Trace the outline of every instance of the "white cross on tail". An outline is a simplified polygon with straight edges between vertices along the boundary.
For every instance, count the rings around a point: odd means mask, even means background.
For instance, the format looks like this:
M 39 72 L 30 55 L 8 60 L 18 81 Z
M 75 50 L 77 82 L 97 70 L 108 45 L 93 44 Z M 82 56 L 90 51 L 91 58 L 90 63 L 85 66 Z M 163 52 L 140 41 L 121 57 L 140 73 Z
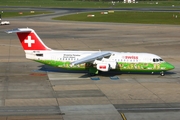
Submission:
M 23 42 L 28 44 L 28 47 L 31 47 L 34 42 L 35 44 L 35 40 L 32 40 L 30 35 L 29 37 L 28 35 L 28 39 Z

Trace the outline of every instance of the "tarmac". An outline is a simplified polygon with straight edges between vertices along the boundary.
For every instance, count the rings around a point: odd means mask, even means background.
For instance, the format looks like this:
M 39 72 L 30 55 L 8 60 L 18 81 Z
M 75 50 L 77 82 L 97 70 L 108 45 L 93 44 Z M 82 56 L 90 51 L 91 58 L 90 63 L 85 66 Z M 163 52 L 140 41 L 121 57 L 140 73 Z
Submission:
M 8 120 L 17 119 L 21 120 L 25 119 L 62 120 L 131 120 L 145 120 L 159 119 L 168 120 L 178 120 L 180 116 L 180 41 L 179 26 L 173 25 L 124 24 L 113 23 L 83 22 L 53 21 L 53 20 L 29 17 L 8 19 L 12 25 L 0 26 L 0 119 Z M 22 27 L 28 27 L 34 29 L 46 45 L 52 49 L 73 50 L 103 50 L 125 52 L 146 52 L 156 54 L 160 56 L 166 61 L 174 65 L 175 69 L 171 71 L 167 72 L 165 76 L 146 74 L 137 74 L 105 73 L 92 77 L 88 77 L 85 72 L 70 72 L 48 66 L 26 59 L 22 48 L 16 34 L 8 34 L 3 31 Z

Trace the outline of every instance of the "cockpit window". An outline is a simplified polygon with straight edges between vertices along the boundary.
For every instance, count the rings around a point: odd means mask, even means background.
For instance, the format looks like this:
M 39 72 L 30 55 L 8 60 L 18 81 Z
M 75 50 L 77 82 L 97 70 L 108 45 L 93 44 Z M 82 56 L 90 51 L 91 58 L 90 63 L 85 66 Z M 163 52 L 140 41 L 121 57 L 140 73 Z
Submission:
M 153 62 L 159 62 L 160 60 L 160 62 L 164 60 L 156 58 L 155 58 L 154 57 Z
M 153 59 L 153 62 L 156 62 L 156 59 Z
M 154 57 L 153 62 L 158 62 L 159 60 L 155 58 Z
M 162 61 L 164 60 L 160 59 L 158 60 Z

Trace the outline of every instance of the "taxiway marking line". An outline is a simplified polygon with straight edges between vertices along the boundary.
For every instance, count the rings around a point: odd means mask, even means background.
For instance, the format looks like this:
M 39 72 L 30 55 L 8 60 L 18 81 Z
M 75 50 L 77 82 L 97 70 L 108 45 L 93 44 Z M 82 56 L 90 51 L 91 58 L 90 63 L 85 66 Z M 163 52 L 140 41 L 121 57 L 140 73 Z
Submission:
M 127 120 L 124 114 L 125 113 L 120 113 L 121 116 L 123 120 Z

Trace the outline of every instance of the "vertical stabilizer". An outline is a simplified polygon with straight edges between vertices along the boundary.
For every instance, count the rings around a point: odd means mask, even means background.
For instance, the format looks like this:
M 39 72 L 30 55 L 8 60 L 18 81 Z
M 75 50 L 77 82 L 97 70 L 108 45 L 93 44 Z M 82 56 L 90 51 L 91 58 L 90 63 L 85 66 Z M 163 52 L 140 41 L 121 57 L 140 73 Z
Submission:
M 46 46 L 39 37 L 33 29 L 27 28 L 18 28 L 16 29 L 15 29 L 7 31 L 7 33 L 17 33 L 17 35 L 19 39 L 24 50 L 27 51 L 44 50 L 42 51 L 47 50 L 52 50 Z

